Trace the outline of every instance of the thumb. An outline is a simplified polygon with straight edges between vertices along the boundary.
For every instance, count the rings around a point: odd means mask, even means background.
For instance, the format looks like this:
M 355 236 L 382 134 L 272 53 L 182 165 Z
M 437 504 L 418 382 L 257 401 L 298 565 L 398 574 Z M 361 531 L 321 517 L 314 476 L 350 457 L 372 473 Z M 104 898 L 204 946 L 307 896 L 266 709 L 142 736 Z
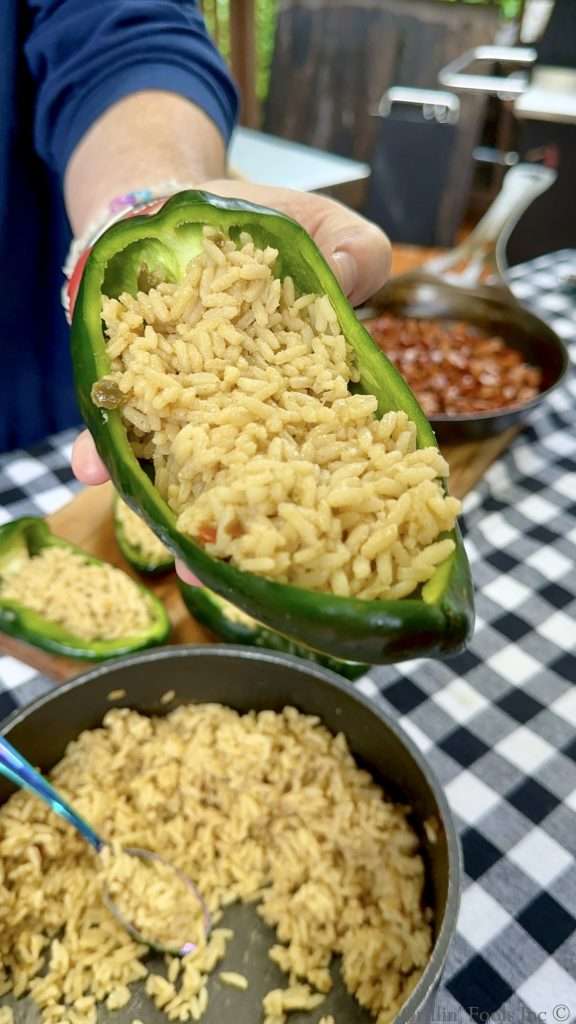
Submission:
M 185 563 L 178 559 L 176 559 L 175 566 L 177 574 L 183 582 L 191 586 L 202 587 L 203 585 L 199 579 L 186 567 Z
M 390 267 L 390 244 L 385 234 L 375 225 L 339 204 L 329 204 L 314 233 L 315 240 L 335 272 L 344 291 L 353 305 L 359 305 L 377 291 L 386 281 Z

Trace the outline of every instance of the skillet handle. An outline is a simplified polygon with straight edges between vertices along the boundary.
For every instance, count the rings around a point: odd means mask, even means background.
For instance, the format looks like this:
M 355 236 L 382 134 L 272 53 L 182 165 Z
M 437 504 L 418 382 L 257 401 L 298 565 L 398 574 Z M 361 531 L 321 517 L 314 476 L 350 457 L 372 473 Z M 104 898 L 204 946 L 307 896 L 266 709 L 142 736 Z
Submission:
M 428 272 L 441 275 L 447 280 L 467 287 L 474 286 L 491 275 L 498 276 L 496 253 L 498 240 L 504 233 L 509 234 L 524 212 L 538 196 L 551 187 L 557 176 L 556 171 L 543 165 L 526 163 L 513 166 L 505 176 L 502 188 L 491 206 L 474 230 L 462 244 L 449 252 L 427 262 L 421 269 Z
M 86 840 L 99 852 L 104 844 L 102 840 L 94 831 L 53 788 L 43 776 L 4 738 L 0 736 L 0 773 L 19 787 L 27 790 L 41 799 L 53 810 L 79 831 Z

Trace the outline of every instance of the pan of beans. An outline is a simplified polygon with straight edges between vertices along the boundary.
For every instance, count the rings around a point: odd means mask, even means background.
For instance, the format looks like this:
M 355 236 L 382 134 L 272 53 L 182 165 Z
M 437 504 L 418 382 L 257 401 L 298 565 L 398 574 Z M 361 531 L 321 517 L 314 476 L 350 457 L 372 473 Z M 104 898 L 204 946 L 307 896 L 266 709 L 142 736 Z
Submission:
M 358 313 L 377 344 L 403 375 L 429 419 L 441 444 L 487 439 L 525 421 L 562 381 L 570 364 L 566 346 L 551 327 L 520 304 L 498 274 L 496 255 L 498 239 L 534 197 L 549 185 L 546 168 L 519 168 L 473 233 L 461 247 L 415 271 L 391 279 Z

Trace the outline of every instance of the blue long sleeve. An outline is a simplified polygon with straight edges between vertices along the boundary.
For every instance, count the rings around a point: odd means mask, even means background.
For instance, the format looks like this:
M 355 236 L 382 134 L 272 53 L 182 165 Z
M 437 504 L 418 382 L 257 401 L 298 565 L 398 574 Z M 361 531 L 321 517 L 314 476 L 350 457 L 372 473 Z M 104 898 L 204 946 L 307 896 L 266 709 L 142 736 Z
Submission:
M 210 40 L 195 0 L 27 0 L 33 22 L 24 48 L 28 64 L 37 86 L 34 133 L 35 145 L 40 156 L 61 175 L 77 143 L 96 118 L 113 103 L 134 92 L 146 89 L 160 89 L 175 92 L 193 101 L 212 119 L 226 140 L 231 133 L 237 110 L 237 95 L 223 60 Z
M 193 101 L 211 118 L 226 139 L 231 132 L 237 108 L 237 95 L 224 63 L 209 38 L 195 0 L 0 0 L 0 276 L 5 286 L 0 311 L 0 452 L 37 442 L 53 432 L 81 422 L 74 394 L 67 328 L 60 305 L 61 269 L 71 237 L 62 199 L 62 178 L 72 151 L 90 126 L 111 104 L 136 91 L 154 88 L 175 92 Z

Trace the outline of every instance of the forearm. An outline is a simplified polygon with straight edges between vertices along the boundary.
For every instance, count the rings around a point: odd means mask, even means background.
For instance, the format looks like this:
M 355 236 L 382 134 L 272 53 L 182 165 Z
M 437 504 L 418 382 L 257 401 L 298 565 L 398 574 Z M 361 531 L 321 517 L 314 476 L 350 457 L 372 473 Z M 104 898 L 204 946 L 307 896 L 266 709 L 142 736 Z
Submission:
M 133 94 L 113 105 L 94 123 L 75 148 L 67 166 L 64 185 L 67 210 L 74 233 L 80 236 L 92 221 L 105 213 L 112 199 L 136 189 L 156 186 L 170 180 L 186 183 L 200 182 L 222 176 L 225 170 L 225 147 L 219 131 L 207 115 L 188 100 L 174 93 L 149 91 Z

